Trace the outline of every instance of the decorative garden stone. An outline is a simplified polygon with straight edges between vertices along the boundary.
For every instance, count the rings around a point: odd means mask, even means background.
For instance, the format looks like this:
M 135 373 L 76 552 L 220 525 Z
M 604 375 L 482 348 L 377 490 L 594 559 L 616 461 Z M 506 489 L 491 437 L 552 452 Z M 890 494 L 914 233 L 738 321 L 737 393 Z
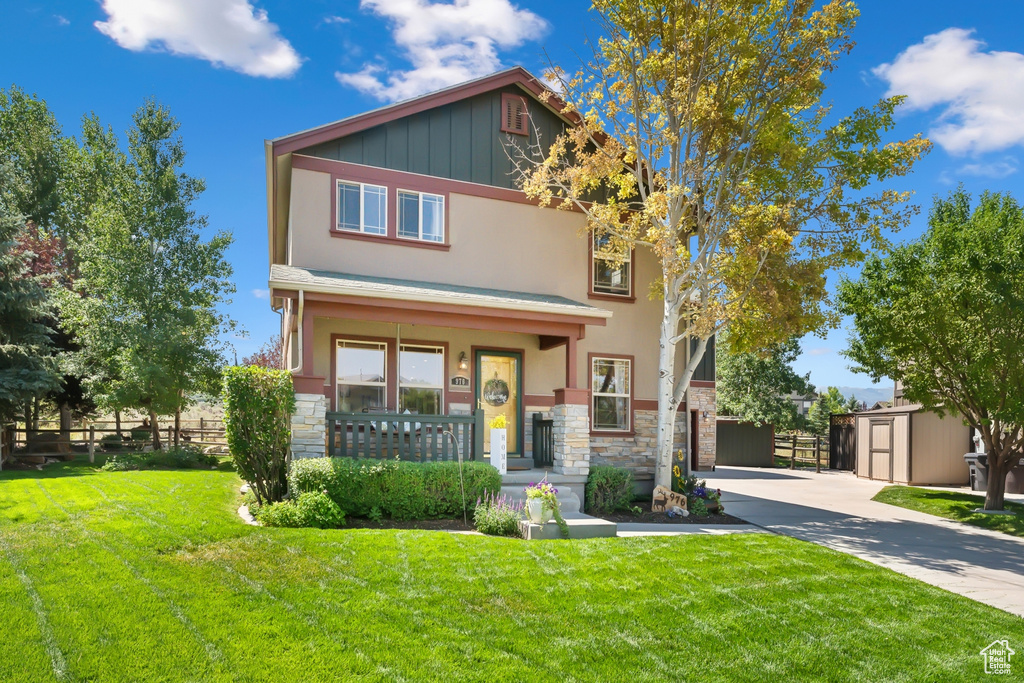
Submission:
M 652 512 L 664 512 L 674 506 L 677 506 L 685 510 L 687 509 L 687 503 L 686 496 L 680 493 L 674 492 L 664 486 L 659 485 L 654 488 L 652 502 Z

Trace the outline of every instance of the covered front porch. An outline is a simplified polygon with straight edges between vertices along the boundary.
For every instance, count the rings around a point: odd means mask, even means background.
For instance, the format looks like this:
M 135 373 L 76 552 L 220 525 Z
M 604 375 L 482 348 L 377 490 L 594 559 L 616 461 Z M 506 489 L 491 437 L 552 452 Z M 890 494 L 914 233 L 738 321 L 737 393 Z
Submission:
M 561 297 L 386 278 L 361 276 L 274 265 L 271 276 L 272 296 L 282 315 L 286 359 L 293 374 L 297 404 L 293 427 L 292 457 L 340 456 L 424 461 L 489 458 L 490 422 L 499 415 L 507 419 L 509 470 L 542 467 L 561 475 L 585 477 L 589 469 L 589 391 L 579 385 L 578 345 L 590 325 L 604 326 L 611 312 Z

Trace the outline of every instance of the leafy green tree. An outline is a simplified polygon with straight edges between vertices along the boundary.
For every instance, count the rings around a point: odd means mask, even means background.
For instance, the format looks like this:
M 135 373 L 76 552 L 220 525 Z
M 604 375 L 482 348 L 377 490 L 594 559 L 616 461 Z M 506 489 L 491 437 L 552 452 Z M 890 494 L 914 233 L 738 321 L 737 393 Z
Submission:
M 904 397 L 938 413 L 955 413 L 980 432 L 989 459 L 985 509 L 1002 509 L 1006 472 L 1024 453 L 1024 212 L 1012 196 L 985 192 L 972 212 L 970 196 L 960 187 L 945 199 L 936 199 L 930 215 L 928 232 L 917 242 L 896 248 L 888 256 L 869 259 L 859 280 L 840 283 L 839 299 L 843 313 L 853 316 L 854 332 L 846 355 L 856 364 L 856 369 L 878 379 L 884 376 L 903 383 Z
M 730 348 L 728 335 L 719 336 L 719 352 L 717 356 L 716 383 L 717 408 L 720 414 L 735 415 L 749 422 L 774 425 L 777 432 L 793 431 L 803 426 L 803 418 L 790 398 L 792 391 L 805 395 L 813 392 L 808 376 L 802 376 L 793 371 L 792 364 L 800 355 L 799 341 L 795 338 L 775 344 L 760 352 L 736 351 Z
M 23 407 L 26 402 L 39 397 L 58 387 L 57 370 L 51 352 L 50 329 L 46 324 L 48 313 L 45 293 L 38 278 L 32 276 L 26 264 L 26 254 L 17 250 L 19 233 L 25 229 L 25 220 L 12 206 L 18 203 L 17 194 L 18 176 L 10 164 L 0 164 L 0 420 L 0 422 L 11 420 Z
M 632 249 L 651 249 L 661 269 L 651 292 L 663 301 L 663 315 L 649 333 L 659 338 L 656 484 L 671 485 L 675 416 L 712 335 L 728 326 L 736 349 L 754 349 L 839 322 L 827 306 L 826 271 L 861 261 L 866 246 L 882 246 L 887 231 L 902 226 L 914 210 L 904 205 L 909 195 L 889 189 L 871 193 L 869 184 L 906 174 L 931 145 L 925 138 L 882 142 L 901 98 L 889 98 L 827 126 L 831 108 L 823 102 L 827 75 L 853 46 L 850 36 L 859 12 L 853 2 L 812 3 L 806 0 L 593 0 L 603 32 L 590 61 L 573 77 L 556 70 L 548 76 L 559 81 L 565 113 L 578 122 L 564 134 L 516 154 L 523 190 L 542 204 L 584 212 L 589 230 L 608 239 L 609 251 L 621 255 Z M 677 345 L 697 340 L 689 362 L 677 365 Z
M 207 227 L 207 217 L 196 214 L 191 206 L 204 188 L 204 181 L 181 172 L 186 153 L 177 132 L 179 126 L 167 109 L 150 100 L 135 113 L 128 137 L 128 154 L 108 152 L 104 161 L 108 167 L 107 178 L 87 216 L 84 236 L 76 246 L 81 276 L 77 284 L 78 294 L 64 298 L 69 324 L 78 331 L 84 368 L 100 368 L 87 382 L 100 404 L 113 408 L 134 408 L 149 414 L 155 448 L 160 448 L 158 415 L 177 413 L 196 392 L 217 393 L 224 346 L 217 337 L 235 326 L 217 307 L 234 291 L 226 251 L 233 239 L 224 231 L 205 241 L 199 233 Z
M 807 418 L 807 429 L 810 433 L 823 436 L 828 435 L 830 426 L 830 415 L 852 412 L 853 403 L 859 405 L 853 397 L 848 399 L 835 387 L 829 386 L 826 391 L 819 393 L 818 398 L 809 410 Z

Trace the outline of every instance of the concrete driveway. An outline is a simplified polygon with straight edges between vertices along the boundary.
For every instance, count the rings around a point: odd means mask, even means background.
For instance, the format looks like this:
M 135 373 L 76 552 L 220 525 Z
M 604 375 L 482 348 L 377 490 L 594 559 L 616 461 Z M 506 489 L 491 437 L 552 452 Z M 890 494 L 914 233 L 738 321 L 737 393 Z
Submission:
M 887 484 L 858 479 L 850 473 L 826 472 L 819 474 L 777 469 L 720 467 L 705 475 L 709 485 L 722 490 L 726 511 L 771 531 L 818 543 L 1024 617 L 1024 539 L 973 527 L 962 523 L 871 501 L 872 497 Z

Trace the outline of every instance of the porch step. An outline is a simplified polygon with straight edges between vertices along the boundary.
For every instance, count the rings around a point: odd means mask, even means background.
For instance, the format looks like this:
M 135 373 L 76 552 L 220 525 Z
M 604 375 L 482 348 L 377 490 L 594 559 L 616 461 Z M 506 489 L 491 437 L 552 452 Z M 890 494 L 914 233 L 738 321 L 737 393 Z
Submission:
M 596 518 L 580 513 L 562 513 L 568 529 L 570 539 L 579 539 L 613 537 L 617 536 L 617 524 L 606 520 Z M 551 522 L 542 525 L 534 524 L 524 520 L 522 523 L 523 537 L 528 540 L 538 540 L 561 539 L 561 533 L 557 523 Z
M 569 475 L 555 474 L 549 470 L 539 469 L 520 471 L 510 471 L 502 477 L 501 493 L 516 501 L 523 501 L 526 497 L 523 489 L 529 484 L 539 482 L 545 479 L 558 490 L 557 498 L 564 517 L 570 514 L 580 514 L 583 506 L 582 502 L 585 496 L 585 486 L 587 477 L 583 475 Z

